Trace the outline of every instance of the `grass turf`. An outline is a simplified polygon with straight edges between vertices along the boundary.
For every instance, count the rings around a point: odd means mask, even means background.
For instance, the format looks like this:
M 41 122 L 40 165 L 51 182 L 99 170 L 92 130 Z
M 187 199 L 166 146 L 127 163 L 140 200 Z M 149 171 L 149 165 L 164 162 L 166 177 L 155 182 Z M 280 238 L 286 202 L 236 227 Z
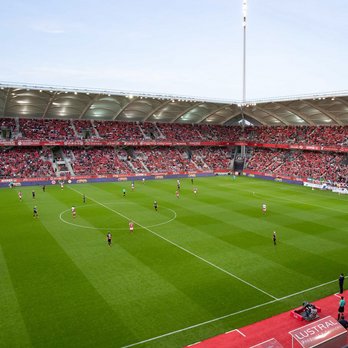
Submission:
M 345 224 L 347 217 L 347 197 L 297 186 L 246 178 L 214 177 L 194 179 L 199 193 L 193 194 L 190 179 L 181 179 L 180 199 L 175 196 L 176 180 L 136 182 L 134 192 L 130 188 L 130 182 L 99 184 L 70 185 L 64 188 L 47 186 L 45 194 L 40 187 L 35 187 L 36 199 L 31 198 L 32 187 L 0 190 L 1 225 L 0 238 L 0 347 L 126 347 L 180 347 L 261 319 L 332 293 L 338 290 L 337 277 L 342 272 L 346 272 L 345 256 L 348 252 L 348 237 Z M 108 247 L 104 237 L 109 229 L 113 235 L 113 246 Z M 38 205 L 39 219 L 32 218 L 33 205 Z M 132 235 L 127 228 L 130 220 L 135 221 L 135 230 Z M 272 233 L 277 230 L 277 246 L 273 246 Z M 77 217 L 73 219 L 70 208 L 77 206 Z M 153 208 L 153 200 L 159 201 L 158 213 Z M 261 211 L 262 202 L 267 204 L 266 216 Z M 23 193 L 23 201 L 19 201 L 17 193 L 20 189 Z M 82 192 L 88 197 L 86 203 L 82 203 Z M 126 197 L 122 197 L 122 187 L 127 189 Z

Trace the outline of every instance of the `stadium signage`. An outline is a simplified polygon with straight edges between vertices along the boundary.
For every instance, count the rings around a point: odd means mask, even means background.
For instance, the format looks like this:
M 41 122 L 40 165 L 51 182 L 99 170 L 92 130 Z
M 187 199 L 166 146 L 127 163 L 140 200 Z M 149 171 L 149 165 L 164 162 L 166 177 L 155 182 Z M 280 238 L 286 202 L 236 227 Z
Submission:
M 309 150 L 314 151 L 327 151 L 348 153 L 348 147 L 340 146 L 319 146 L 315 145 L 289 144 L 275 144 L 261 143 L 242 141 L 233 141 L 229 142 L 223 141 L 201 141 L 197 142 L 193 141 L 182 142 L 162 141 L 116 141 L 100 139 L 96 140 L 95 139 L 77 140 L 36 140 L 23 139 L 19 140 L 0 140 L 0 146 L 220 146 L 244 146 L 270 148 L 291 149 Z
M 348 190 L 347 188 L 343 188 L 333 187 L 332 190 L 332 192 L 340 194 L 348 194 Z
M 305 182 L 307 181 L 303 182 L 303 186 L 308 187 L 322 189 L 326 188 L 324 186 L 324 184 L 320 184 L 311 182 Z
M 16 182 L 18 180 L 14 179 L 1 179 L 1 182 L 6 183 Z
M 60 182 L 58 180 L 66 182 L 75 184 L 76 183 L 99 182 L 110 182 L 119 181 L 134 180 L 138 180 L 142 178 L 155 179 L 176 178 L 185 177 L 212 176 L 214 172 L 210 171 L 199 171 L 195 172 L 180 172 L 152 173 L 134 174 L 136 173 L 120 174 L 111 174 L 99 176 L 97 175 L 83 175 L 70 177 L 70 176 L 55 177 L 23 178 L 14 178 L 0 179 L 0 187 L 5 187 L 12 183 L 14 187 L 18 182 L 18 185 L 47 185 L 51 184 L 54 185 Z
M 344 344 L 347 336 L 347 332 L 342 325 L 337 322 L 333 317 L 329 316 L 319 320 L 313 324 L 310 324 L 289 332 L 293 340 L 295 339 L 303 348 L 316 347 L 314 346 L 331 347 L 340 347 L 340 341 Z M 334 341 L 337 345 L 332 345 Z

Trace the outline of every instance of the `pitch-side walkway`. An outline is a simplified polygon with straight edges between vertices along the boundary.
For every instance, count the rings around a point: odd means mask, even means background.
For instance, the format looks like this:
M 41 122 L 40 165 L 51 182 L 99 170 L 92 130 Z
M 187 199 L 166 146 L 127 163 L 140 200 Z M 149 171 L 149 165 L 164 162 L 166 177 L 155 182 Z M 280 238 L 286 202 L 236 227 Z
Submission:
M 291 348 L 291 337 L 288 332 L 295 329 L 308 324 L 310 322 L 304 321 L 300 321 L 290 316 L 290 311 L 289 311 L 238 329 L 235 329 L 215 337 L 199 342 L 193 343 L 186 347 L 193 348 L 248 348 L 261 343 L 269 341 L 274 338 L 285 348 Z M 335 318 L 337 318 L 339 295 L 335 294 L 311 303 L 321 307 L 320 317 L 323 318 L 329 315 Z M 346 300 L 348 296 L 347 289 L 343 294 Z M 347 310 L 346 312 L 346 318 L 348 315 Z M 298 307 L 302 306 L 300 302 Z

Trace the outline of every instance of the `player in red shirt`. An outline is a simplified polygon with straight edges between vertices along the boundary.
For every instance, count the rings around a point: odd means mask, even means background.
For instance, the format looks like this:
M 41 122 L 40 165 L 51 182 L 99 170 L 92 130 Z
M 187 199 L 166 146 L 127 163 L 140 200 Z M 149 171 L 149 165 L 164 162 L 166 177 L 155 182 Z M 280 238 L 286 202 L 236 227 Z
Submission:
M 180 196 L 179 190 L 176 190 L 176 197 L 179 198 Z
M 129 229 L 131 233 L 134 231 L 134 224 L 131 220 L 129 223 Z

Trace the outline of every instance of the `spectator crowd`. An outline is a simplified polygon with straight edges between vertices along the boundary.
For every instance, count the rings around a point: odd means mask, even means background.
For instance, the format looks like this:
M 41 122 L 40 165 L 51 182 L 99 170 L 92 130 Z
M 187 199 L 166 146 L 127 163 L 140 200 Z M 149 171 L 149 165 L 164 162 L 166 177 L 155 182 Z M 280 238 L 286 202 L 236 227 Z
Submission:
M 0 125 L 5 134 L 17 139 L 42 140 L 78 140 L 84 137 L 117 141 L 135 141 L 148 140 L 180 142 L 195 141 L 242 141 L 259 144 L 291 144 L 333 146 L 348 146 L 348 127 L 342 126 L 281 126 L 277 127 L 263 126 L 224 126 L 203 124 L 149 123 L 106 121 L 9 118 L 1 118 Z M 32 148 L 26 147 L 0 148 L 0 178 L 33 177 L 45 177 L 54 175 L 60 171 L 70 171 L 72 175 L 94 175 L 173 172 L 233 170 L 234 148 L 211 146 L 171 146 L 132 146 L 115 148 L 105 147 L 60 147 L 62 157 L 57 157 L 50 148 Z M 291 176 L 301 178 L 323 179 L 339 182 L 347 182 L 348 171 L 346 155 L 342 153 L 271 149 L 267 147 L 248 147 L 252 149 L 245 161 L 245 167 L 249 170 L 280 176 Z M 65 164 L 65 159 L 69 164 Z

